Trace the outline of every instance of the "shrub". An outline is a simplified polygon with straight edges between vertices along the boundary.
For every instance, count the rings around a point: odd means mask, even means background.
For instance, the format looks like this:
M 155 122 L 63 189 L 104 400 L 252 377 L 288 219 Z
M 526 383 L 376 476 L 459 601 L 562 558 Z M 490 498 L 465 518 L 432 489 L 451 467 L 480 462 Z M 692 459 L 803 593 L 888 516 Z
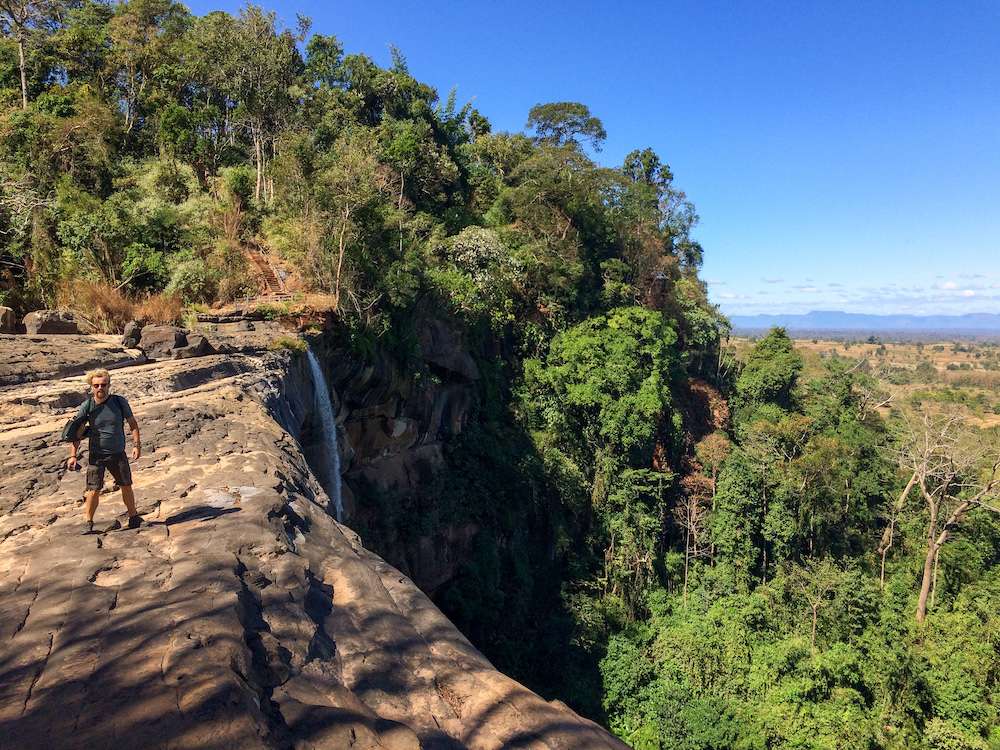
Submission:
M 134 289 L 158 291 L 164 287 L 169 277 L 169 273 L 162 253 L 144 243 L 136 242 L 125 248 L 125 260 L 122 266 L 122 276 L 128 280 L 128 285 Z
M 178 295 L 165 292 L 157 295 L 150 295 L 138 302 L 134 311 L 134 319 L 143 324 L 155 323 L 170 325 L 180 325 L 183 320 L 183 307 L 181 299 Z
M 105 282 L 85 281 L 62 284 L 57 293 L 57 303 L 59 307 L 71 310 L 86 327 L 97 333 L 115 333 L 123 331 L 126 324 L 133 319 L 133 302 L 119 289 Z
M 267 345 L 267 350 L 272 351 L 281 349 L 285 349 L 297 355 L 304 355 L 308 350 L 308 345 L 304 340 L 288 337 L 284 337 L 270 341 Z
M 156 323 L 178 325 L 182 319 L 182 303 L 177 295 L 166 293 L 151 295 L 136 299 L 126 294 L 120 289 L 103 282 L 79 281 L 72 284 L 65 284 L 57 291 L 57 302 L 59 307 L 72 310 L 86 327 L 97 333 L 113 334 L 122 332 L 126 324 L 134 319 L 141 324 Z
M 291 312 L 291 302 L 285 303 L 264 303 L 260 304 L 255 308 L 255 312 L 262 315 L 264 319 L 270 321 L 278 318 Z
M 914 371 L 914 376 L 917 382 L 924 383 L 933 383 L 938 381 L 938 372 L 936 367 L 930 362 L 925 361 L 918 364 Z
M 167 293 L 179 295 L 187 305 L 213 300 L 218 287 L 218 273 L 206 264 L 204 260 L 193 258 L 178 264 L 174 269 L 166 288 Z

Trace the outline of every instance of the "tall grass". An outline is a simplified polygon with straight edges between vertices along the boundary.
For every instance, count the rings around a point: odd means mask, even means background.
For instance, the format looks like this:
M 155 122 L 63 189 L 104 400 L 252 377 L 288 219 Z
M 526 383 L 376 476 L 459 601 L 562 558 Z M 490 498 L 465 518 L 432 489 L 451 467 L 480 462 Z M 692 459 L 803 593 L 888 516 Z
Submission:
M 57 301 L 60 308 L 71 310 L 84 328 L 96 333 L 114 334 L 121 333 L 130 321 L 135 320 L 141 325 L 153 323 L 180 325 L 183 318 L 183 307 L 179 295 L 164 293 L 134 297 L 104 282 L 78 281 L 61 286 L 57 293 Z

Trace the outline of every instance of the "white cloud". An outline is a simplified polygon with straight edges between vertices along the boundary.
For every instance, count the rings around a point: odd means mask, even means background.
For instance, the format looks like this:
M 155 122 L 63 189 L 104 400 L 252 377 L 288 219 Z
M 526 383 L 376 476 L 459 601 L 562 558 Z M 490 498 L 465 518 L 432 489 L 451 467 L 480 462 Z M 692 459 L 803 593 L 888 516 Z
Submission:
M 807 293 L 818 293 L 820 290 L 816 287 L 803 287 L 802 286 L 801 291 Z
M 943 284 L 936 284 L 931 288 L 938 290 L 955 290 L 959 287 L 953 282 L 947 282 Z
M 774 277 L 764 277 L 760 280 L 766 283 L 778 283 L 784 280 L 782 278 Z
M 874 288 L 863 290 L 854 288 L 832 291 L 832 299 L 813 296 L 805 297 L 799 289 L 777 290 L 755 292 L 751 299 L 743 299 L 739 294 L 720 303 L 724 315 L 750 315 L 758 313 L 805 313 L 817 309 L 828 309 L 819 306 L 829 304 L 847 312 L 883 314 L 908 313 L 919 315 L 938 314 L 960 314 L 974 312 L 995 312 L 1000 306 L 1000 281 L 989 291 L 977 292 L 971 289 L 932 291 L 916 291 L 897 288 L 889 292 L 884 292 Z
M 836 288 L 840 288 L 844 286 L 843 284 L 839 283 L 828 283 L 828 286 L 831 287 Z
M 706 283 L 710 285 L 725 285 L 726 283 L 725 281 L 721 280 L 708 280 Z

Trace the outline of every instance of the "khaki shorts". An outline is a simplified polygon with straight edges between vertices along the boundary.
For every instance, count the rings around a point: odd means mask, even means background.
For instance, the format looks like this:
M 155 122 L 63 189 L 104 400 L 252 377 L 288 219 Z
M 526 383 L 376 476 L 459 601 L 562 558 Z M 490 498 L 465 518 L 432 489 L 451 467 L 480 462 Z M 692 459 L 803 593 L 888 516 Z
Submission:
M 128 459 L 125 451 L 117 454 L 107 455 L 92 455 L 87 470 L 87 477 L 86 490 L 99 490 L 103 489 L 105 469 L 109 471 L 119 487 L 129 487 L 133 484 Z

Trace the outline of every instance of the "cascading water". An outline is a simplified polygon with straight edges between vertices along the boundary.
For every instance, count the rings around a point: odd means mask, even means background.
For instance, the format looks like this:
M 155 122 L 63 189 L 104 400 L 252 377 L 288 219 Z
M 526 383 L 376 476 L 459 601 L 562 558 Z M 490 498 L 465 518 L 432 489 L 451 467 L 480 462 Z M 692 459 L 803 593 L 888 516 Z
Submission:
M 338 445 L 336 424 L 328 387 L 322 370 L 312 351 L 308 350 L 308 356 L 315 387 L 316 408 L 321 418 L 324 439 L 329 449 L 330 460 L 326 462 L 328 476 L 320 479 L 325 491 L 334 503 L 337 521 L 342 522 L 343 513 L 339 451 Z

